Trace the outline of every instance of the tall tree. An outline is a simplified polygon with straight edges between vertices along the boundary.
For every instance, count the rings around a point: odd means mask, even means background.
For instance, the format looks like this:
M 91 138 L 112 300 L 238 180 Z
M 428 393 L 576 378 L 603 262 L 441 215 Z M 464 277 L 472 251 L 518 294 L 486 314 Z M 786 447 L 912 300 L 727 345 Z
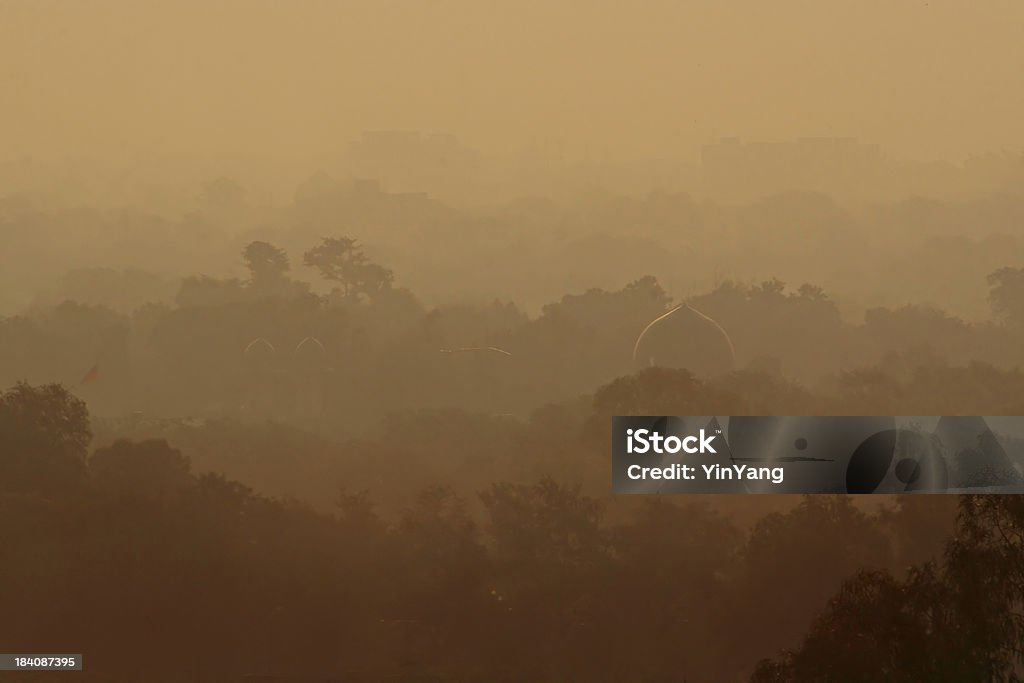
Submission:
M 304 264 L 317 268 L 323 278 L 337 283 L 344 299 L 356 298 L 362 295 L 371 298 L 390 289 L 393 281 L 393 273 L 388 269 L 369 260 L 356 240 L 344 237 L 324 237 L 320 244 L 307 251 L 304 255 Z
M 54 384 L 36 387 L 20 382 L 9 390 L 0 394 L 0 490 L 16 491 L 60 489 L 78 482 L 84 474 L 86 454 L 91 437 L 88 412 L 84 402 L 70 394 L 64 387 Z
M 262 241 L 253 241 L 246 246 L 243 251 L 243 260 L 250 273 L 250 283 L 254 286 L 261 286 L 276 285 L 283 282 L 290 267 L 289 261 L 285 251 L 269 243 Z
M 988 275 L 987 278 L 990 289 L 988 298 L 994 315 L 1012 324 L 1024 324 L 1024 268 L 1004 267 Z

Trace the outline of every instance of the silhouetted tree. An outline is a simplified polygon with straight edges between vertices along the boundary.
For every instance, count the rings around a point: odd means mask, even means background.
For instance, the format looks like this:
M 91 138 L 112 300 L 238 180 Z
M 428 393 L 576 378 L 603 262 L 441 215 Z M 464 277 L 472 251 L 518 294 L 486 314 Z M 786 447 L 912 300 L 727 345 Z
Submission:
M 988 298 L 994 314 L 1007 322 L 1015 325 L 1024 323 L 1024 268 L 1004 267 L 988 275 L 987 279 L 990 287 L 989 297 Z
M 356 240 L 346 237 L 330 238 L 325 236 L 319 245 L 315 246 L 304 254 L 304 264 L 317 268 L 324 279 L 338 283 L 343 299 L 348 299 L 362 295 L 372 298 L 384 291 L 390 289 L 393 279 L 393 273 L 379 264 L 369 261 Z
M 88 414 L 85 403 L 72 395 L 62 386 L 54 384 L 36 387 L 23 383 L 19 383 L 0 395 L 0 491 L 19 491 L 65 489 L 80 481 L 85 471 L 85 459 L 91 436 Z
M 194 483 L 190 473 L 190 464 L 188 459 L 162 439 L 155 439 L 136 442 L 122 439 L 107 447 L 97 449 L 89 459 L 89 472 L 96 487 L 112 495 L 134 497 L 161 502 L 172 501 L 193 487 Z
M 949 626 L 949 596 L 930 564 L 915 571 L 906 582 L 898 581 L 884 571 L 862 571 L 844 582 L 836 597 L 830 601 L 824 613 L 816 618 L 799 649 L 784 653 L 777 661 L 761 661 L 751 679 L 752 683 L 872 683 L 879 680 L 904 682 L 929 681 L 991 680 L 973 677 L 966 662 L 950 662 L 950 651 L 943 639 L 940 631 Z
M 972 662 L 977 673 L 973 680 L 988 680 L 1017 683 L 1024 678 L 1024 495 L 970 495 L 961 497 L 957 534 L 951 539 L 948 549 L 947 582 L 951 584 L 960 632 L 957 636 L 962 656 Z
M 751 680 L 755 683 L 849 682 L 894 681 L 991 681 L 1001 683 L 1019 683 L 1024 665 L 1024 499 L 1020 496 L 970 496 L 961 497 L 957 531 L 947 545 L 943 563 L 927 562 L 912 568 L 907 579 L 900 582 L 884 571 L 861 571 L 843 583 L 838 593 L 815 620 L 799 648 L 784 652 L 777 660 L 760 662 Z
M 752 530 L 746 549 L 738 584 L 730 594 L 730 603 L 747 617 L 736 621 L 732 643 L 742 661 L 760 653 L 772 652 L 797 642 L 820 608 L 834 592 L 838 582 L 863 568 L 882 569 L 891 565 L 891 551 L 888 541 L 873 519 L 853 505 L 851 497 L 824 497 L 804 496 L 797 507 L 785 513 L 773 513 L 760 520 Z
M 243 260 L 250 273 L 250 284 L 257 287 L 265 287 L 279 285 L 284 281 L 290 266 L 287 255 L 283 250 L 263 241 L 253 241 L 246 246 L 243 251 Z

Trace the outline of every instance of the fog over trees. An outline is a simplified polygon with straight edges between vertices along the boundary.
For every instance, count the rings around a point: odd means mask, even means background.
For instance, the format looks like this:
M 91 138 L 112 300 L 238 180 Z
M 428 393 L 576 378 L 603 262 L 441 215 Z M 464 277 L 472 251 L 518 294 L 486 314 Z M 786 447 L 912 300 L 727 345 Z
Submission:
M 983 495 L 971 486 L 1024 477 L 1024 360 L 1024 102 L 1019 93 L 1024 3 L 588 2 L 339 2 L 0 2 L 0 653 L 82 653 L 84 672 L 3 672 L 12 681 L 173 682 L 700 682 L 1019 681 L 1024 679 L 1024 506 L 1020 495 Z M 949 479 L 970 485 L 954 495 L 612 495 L 610 419 L 628 415 L 673 416 L 873 416 L 887 426 L 903 415 L 918 440 L 954 429 L 934 416 L 987 416 L 991 430 L 945 454 Z
M 1005 264 L 974 283 L 992 311 L 974 322 L 920 303 L 871 308 L 852 319 L 822 285 L 731 281 L 679 298 L 643 270 L 622 286 L 570 292 L 532 311 L 509 300 L 428 304 L 360 240 L 338 230 L 288 251 L 269 234 L 238 249 L 234 278 L 198 274 L 162 281 L 162 294 L 147 299 L 159 279 L 128 268 L 75 269 L 63 282 L 78 285 L 0 320 L 0 375 L 8 388 L 0 402 L 0 499 L 4 500 L 3 603 L 22 616 L 0 632 L 9 650 L 38 651 L 60 642 L 89 655 L 88 666 L 102 680 L 233 680 L 254 672 L 284 680 L 675 680 L 836 681 L 929 679 L 953 671 L 958 680 L 1011 680 L 1020 665 L 1020 531 L 1024 523 L 1016 496 L 791 497 L 736 496 L 645 498 L 610 496 L 607 427 L 612 415 L 1023 414 L 1018 267 Z M 150 662 L 170 649 L 193 654 L 152 674 Z M 1024 456 L 1022 433 L 999 437 L 1016 463 Z M 650 347 L 654 329 L 665 351 L 635 354 Z

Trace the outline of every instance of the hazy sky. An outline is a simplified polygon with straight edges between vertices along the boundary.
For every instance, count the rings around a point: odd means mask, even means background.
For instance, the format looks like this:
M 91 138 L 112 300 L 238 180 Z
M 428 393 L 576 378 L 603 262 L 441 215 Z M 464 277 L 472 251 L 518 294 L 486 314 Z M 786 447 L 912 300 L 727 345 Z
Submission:
M 596 0 L 277 1 L 157 0 L 0 0 L 0 154 L 94 155 L 109 158 L 259 156 L 330 157 L 366 128 L 454 132 L 468 144 L 498 155 L 537 152 L 569 158 L 695 156 L 698 145 L 720 136 L 773 139 L 812 135 L 847 135 L 882 144 L 893 156 L 959 159 L 972 152 L 1024 147 L 1024 3 L 1019 0 L 770 0 L 697 0 L 600 2 Z

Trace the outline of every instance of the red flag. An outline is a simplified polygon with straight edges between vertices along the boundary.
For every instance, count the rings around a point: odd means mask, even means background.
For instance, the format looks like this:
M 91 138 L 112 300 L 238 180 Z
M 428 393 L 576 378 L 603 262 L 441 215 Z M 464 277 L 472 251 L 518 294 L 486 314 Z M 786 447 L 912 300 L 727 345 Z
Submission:
M 92 384 L 99 380 L 99 374 L 98 365 L 94 365 L 86 374 L 79 383 L 83 385 Z

